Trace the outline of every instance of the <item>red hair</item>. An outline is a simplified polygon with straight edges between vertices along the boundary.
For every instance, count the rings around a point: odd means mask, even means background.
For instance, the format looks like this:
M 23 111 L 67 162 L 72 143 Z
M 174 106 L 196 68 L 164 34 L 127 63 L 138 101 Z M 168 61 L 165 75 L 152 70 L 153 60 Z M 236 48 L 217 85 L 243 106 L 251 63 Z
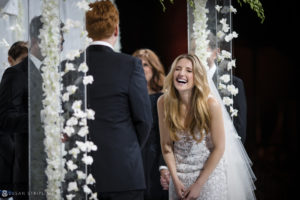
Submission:
M 90 10 L 86 12 L 86 29 L 88 33 L 88 36 L 94 40 L 99 40 L 103 39 L 108 38 L 112 35 L 116 27 L 119 23 L 119 13 L 117 9 L 113 4 L 113 3 L 108 0 L 104 0 L 102 1 L 98 1 L 89 4 Z

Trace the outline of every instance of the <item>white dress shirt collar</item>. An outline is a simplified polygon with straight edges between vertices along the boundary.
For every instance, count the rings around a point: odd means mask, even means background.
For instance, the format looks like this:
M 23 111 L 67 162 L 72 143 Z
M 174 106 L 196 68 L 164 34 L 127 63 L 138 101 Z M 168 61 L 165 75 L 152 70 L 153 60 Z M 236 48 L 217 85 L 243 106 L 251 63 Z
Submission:
M 40 71 L 40 68 L 42 64 L 42 60 L 41 62 L 38 58 L 31 54 L 29 54 L 29 57 L 37 69 Z
M 92 45 L 102 45 L 107 46 L 114 50 L 113 46 L 109 43 L 104 41 L 93 41 L 89 44 Z
M 217 69 L 215 64 L 213 64 L 213 65 L 210 69 L 209 67 L 208 74 L 211 79 L 213 78 L 211 77 L 213 77 L 216 70 Z

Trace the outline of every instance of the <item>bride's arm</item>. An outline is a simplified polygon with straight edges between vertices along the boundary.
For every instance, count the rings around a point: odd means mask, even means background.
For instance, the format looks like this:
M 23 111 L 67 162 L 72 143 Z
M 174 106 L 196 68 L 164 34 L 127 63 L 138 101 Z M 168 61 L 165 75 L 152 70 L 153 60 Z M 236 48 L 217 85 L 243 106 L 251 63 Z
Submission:
M 160 138 L 162 153 L 171 175 L 177 192 L 181 198 L 184 191 L 184 187 L 178 177 L 176 172 L 175 159 L 173 149 L 173 141 L 171 140 L 168 128 L 166 125 L 164 111 L 164 95 L 163 95 L 159 97 L 157 104 L 158 113 L 159 121 Z M 177 191 L 177 190 L 179 190 L 181 191 Z
M 190 198 L 190 195 L 196 196 L 200 195 L 200 191 L 203 185 L 204 185 L 208 178 L 216 167 L 223 155 L 225 150 L 225 133 L 222 112 L 221 105 L 213 98 L 209 98 L 208 101 L 209 110 L 211 117 L 211 123 L 210 130 L 212 142 L 214 146 L 212 150 L 210 155 L 204 165 L 203 169 L 200 174 L 200 175 L 195 183 L 186 192 L 186 196 L 187 194 Z

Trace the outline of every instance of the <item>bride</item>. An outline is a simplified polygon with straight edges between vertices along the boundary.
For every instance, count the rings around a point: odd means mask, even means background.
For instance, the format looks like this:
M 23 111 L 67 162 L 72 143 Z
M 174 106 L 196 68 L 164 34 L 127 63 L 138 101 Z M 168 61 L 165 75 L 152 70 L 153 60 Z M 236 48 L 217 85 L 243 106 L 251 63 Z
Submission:
M 236 200 L 251 199 L 255 199 L 253 179 L 255 178 L 250 166 L 251 163 L 237 135 L 230 118 L 223 105 L 216 89 L 212 81 L 207 79 L 206 71 L 197 56 L 189 54 L 184 54 L 177 57 L 174 61 L 168 75 L 165 80 L 164 93 L 158 100 L 158 109 L 161 144 L 164 158 L 168 166 L 171 176 L 169 191 L 169 198 L 173 200 L 179 199 L 217 200 L 222 199 Z

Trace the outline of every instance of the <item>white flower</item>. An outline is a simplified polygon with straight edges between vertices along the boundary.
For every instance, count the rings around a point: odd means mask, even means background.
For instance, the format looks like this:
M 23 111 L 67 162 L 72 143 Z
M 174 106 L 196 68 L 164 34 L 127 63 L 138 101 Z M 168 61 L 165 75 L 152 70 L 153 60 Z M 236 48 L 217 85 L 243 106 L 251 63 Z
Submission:
M 69 51 L 66 55 L 66 57 L 68 60 L 72 60 L 71 61 L 75 59 L 75 58 L 80 56 L 80 51 L 78 50 L 73 50 Z
M 66 126 L 74 126 L 78 124 L 78 119 L 74 117 L 70 117 L 72 118 L 68 119 L 66 124 L 68 125 Z
M 226 89 L 226 85 L 225 85 L 221 83 L 219 83 L 219 87 L 217 88 L 222 89 Z
M 95 113 L 96 112 L 91 109 L 86 109 L 87 114 L 87 118 L 91 120 L 92 120 L 96 119 L 94 117 Z
M 66 189 L 70 192 L 71 191 L 78 191 L 78 187 L 76 182 L 70 182 L 68 185 L 68 189 Z
M 89 4 L 87 1 L 80 1 L 82 2 L 78 2 L 76 5 L 78 8 L 84 10 L 82 11 L 86 11 L 90 9 Z
M 88 67 L 86 63 L 84 62 L 85 63 L 81 63 L 78 69 L 79 73 L 80 71 L 86 73 L 88 71 Z
M 76 159 L 77 159 L 77 155 L 81 152 L 80 151 L 79 149 L 75 147 L 76 148 L 72 148 L 69 152 L 69 154 L 70 154 Z
M 78 170 L 76 171 L 78 179 L 86 179 L 86 174 L 81 171 Z
M 207 59 L 209 55 L 207 51 L 206 51 L 208 46 L 209 40 L 208 42 L 207 38 L 209 31 L 207 28 L 207 23 L 208 19 L 206 14 L 208 13 L 208 9 L 205 8 L 206 2 L 207 1 L 194 1 L 194 7 L 193 14 L 194 18 L 193 29 L 193 33 L 192 37 L 195 38 L 195 45 L 196 43 L 195 53 L 201 61 L 205 68 L 208 69 Z
M 225 36 L 225 41 L 228 42 L 232 40 L 233 38 L 237 38 L 238 36 L 238 35 L 234 30 L 233 32 Z
M 230 12 L 234 12 L 232 13 L 236 14 L 237 10 L 231 5 L 230 6 Z
M 70 160 L 66 163 L 68 168 L 68 169 L 72 171 L 78 168 L 79 167 L 75 164 L 74 164 L 72 160 Z
M 91 165 L 93 162 L 93 158 L 91 156 L 87 156 L 85 153 L 82 159 L 83 162 L 87 165 Z
M 83 80 L 83 84 L 85 85 L 90 84 L 92 84 L 93 80 L 93 76 L 89 75 L 90 76 L 84 76 Z
M 234 31 L 232 32 L 233 38 L 237 38 L 238 36 L 238 34 Z
M 86 141 L 85 145 L 86 143 L 86 148 L 87 152 L 94 151 L 98 150 L 97 149 L 97 146 L 91 141 Z
M 71 200 L 77 195 L 71 194 L 67 194 L 69 195 L 66 195 L 67 200 Z
M 70 19 L 67 19 L 63 28 L 62 29 L 65 33 L 70 32 L 68 31 L 72 28 L 77 28 L 81 27 L 81 22 L 79 21 L 74 20 Z
M 91 194 L 90 198 L 88 199 L 93 200 L 98 200 L 97 193 L 98 192 Z
M 72 108 L 75 112 L 81 109 L 82 101 L 81 100 L 77 100 L 73 102 L 72 107 Z
M 87 148 L 87 145 L 85 143 L 78 141 L 76 141 L 76 143 L 78 147 L 82 152 L 86 152 Z
M 87 119 L 86 118 L 82 118 L 80 122 L 79 123 L 80 126 L 86 126 L 87 124 Z
M 223 103 L 228 106 L 233 104 L 233 99 L 232 99 L 228 97 L 223 97 Z
M 85 126 L 83 127 L 78 131 L 78 135 L 82 137 L 86 136 L 89 132 L 88 129 L 88 128 L 89 127 Z
M 229 63 L 228 61 L 227 68 L 228 71 L 232 69 L 232 67 L 235 67 L 236 65 L 236 60 L 235 59 L 231 60 Z
M 222 39 L 224 37 L 225 33 L 222 31 L 218 31 L 216 35 L 218 39 Z
M 7 42 L 5 38 L 3 38 L 1 42 L 0 40 L 0 48 L 2 46 L 8 48 L 10 47 L 9 43 Z
M 228 32 L 230 28 L 228 24 L 227 23 L 226 24 L 227 20 L 226 18 L 222 18 L 220 21 L 220 22 L 222 25 L 222 29 L 226 34 Z
M 230 80 L 230 75 L 226 74 L 222 75 L 220 78 L 224 83 L 228 83 Z
M 75 131 L 73 127 L 67 126 L 63 129 L 63 132 L 67 134 L 69 137 L 72 136 L 72 135 Z
M 216 5 L 215 8 L 219 13 L 220 11 L 220 10 L 222 7 L 223 6 Z
M 62 148 L 60 135 L 63 121 L 61 115 L 62 111 L 61 102 L 61 74 L 56 66 L 58 66 L 60 61 L 60 43 L 61 39 L 59 27 L 60 22 L 59 17 L 59 8 L 58 1 L 54 0 L 42 0 L 42 15 L 41 20 L 43 24 L 43 28 L 40 31 L 39 37 L 40 39 L 40 45 L 41 54 L 45 57 L 43 61 L 44 66 L 42 75 L 43 81 L 42 85 L 44 94 L 43 107 L 43 126 L 45 133 L 44 145 L 47 156 L 47 166 L 45 171 L 48 180 L 46 189 L 47 199 L 61 199 L 61 184 L 64 180 L 64 176 L 66 173 L 66 169 L 60 170 L 61 165 L 65 166 L 65 159 L 61 159 L 61 155 L 64 154 L 64 151 L 61 152 Z M 68 189 L 69 191 L 78 190 L 76 182 L 69 184 Z M 67 127 L 62 130 L 70 136 L 75 130 L 71 127 Z M 62 100 L 67 100 L 70 96 L 64 95 Z M 18 31 L 20 30 L 19 24 L 13 28 Z M 76 167 L 70 163 L 68 164 L 71 169 Z M 67 197 L 72 200 L 72 194 Z M 68 68 L 72 70 L 72 67 Z
M 74 65 L 71 63 L 66 63 L 65 70 L 65 72 L 72 71 L 76 70 L 75 69 Z
M 96 182 L 93 176 L 91 175 L 93 174 L 89 174 L 87 178 L 86 179 L 86 183 L 89 184 L 94 184 Z
M 227 90 L 233 95 L 234 95 L 234 96 L 238 94 L 238 88 L 237 88 L 233 85 L 232 84 L 227 86 Z
M 231 105 L 230 108 L 231 117 L 239 115 L 238 114 L 238 110 L 233 108 Z
M 67 92 L 63 94 L 62 99 L 63 102 L 69 101 L 69 95 L 71 95 Z
M 228 42 L 232 40 L 233 38 L 231 34 L 227 34 L 229 35 L 226 35 L 224 39 L 225 39 L 226 42 Z
M 88 194 L 92 193 L 91 189 L 86 185 L 84 185 L 83 188 L 84 192 Z
M 220 55 L 219 56 L 220 58 L 227 59 L 231 59 L 231 53 L 225 50 L 222 50 Z
M 75 111 L 73 115 L 78 118 L 84 118 L 88 115 L 86 113 L 79 109 L 75 109 L 77 110 L 73 110 Z
M 71 85 L 67 87 L 66 90 L 67 90 L 69 94 L 74 94 L 78 88 L 78 87 L 74 85 Z

